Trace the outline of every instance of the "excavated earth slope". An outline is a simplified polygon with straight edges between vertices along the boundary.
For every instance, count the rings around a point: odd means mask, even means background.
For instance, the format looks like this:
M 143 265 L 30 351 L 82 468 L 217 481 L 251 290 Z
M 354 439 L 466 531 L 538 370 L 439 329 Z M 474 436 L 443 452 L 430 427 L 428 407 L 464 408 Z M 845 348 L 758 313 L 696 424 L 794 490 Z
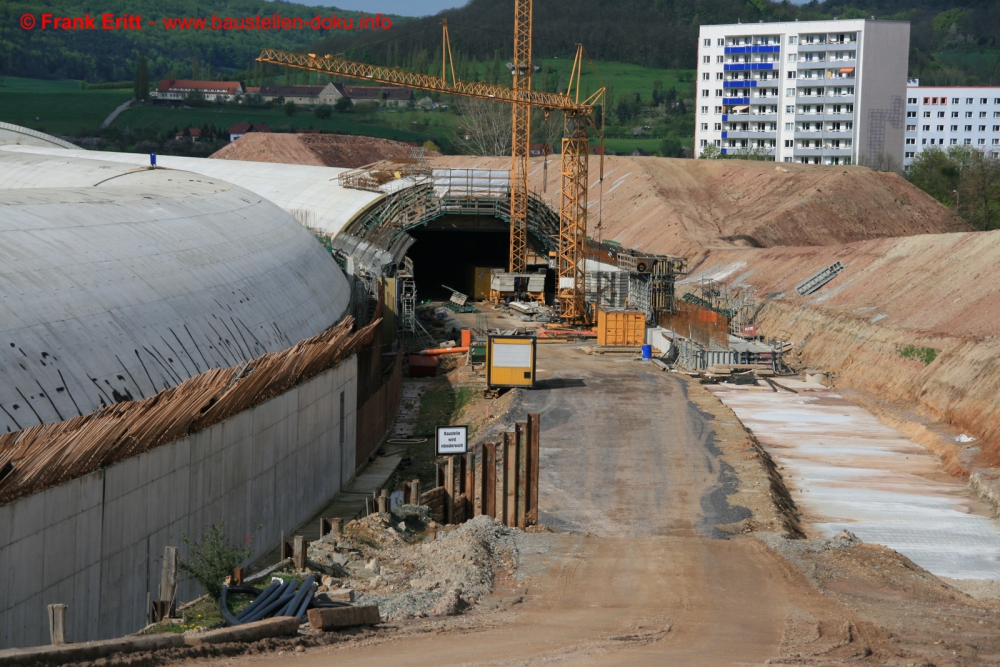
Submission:
M 863 167 L 828 167 L 725 160 L 713 161 L 613 156 L 606 157 L 603 189 L 599 181 L 599 157 L 590 157 L 590 171 L 588 235 L 598 237 L 597 221 L 602 220 L 602 240 L 614 240 L 625 246 L 653 252 L 681 255 L 694 259 L 710 248 L 731 247 L 818 246 L 897 236 L 970 230 L 962 220 L 896 174 L 873 172 Z M 532 159 L 530 188 L 558 209 L 560 178 L 560 156 L 550 156 L 546 168 L 541 158 Z M 433 166 L 509 169 L 510 159 L 449 156 L 432 159 Z
M 210 158 L 221 159 L 348 168 L 356 168 L 381 160 L 396 158 L 408 158 L 412 156 L 412 147 L 405 143 L 373 137 L 319 134 L 249 133 L 214 153 Z M 434 151 L 426 155 L 438 155 Z

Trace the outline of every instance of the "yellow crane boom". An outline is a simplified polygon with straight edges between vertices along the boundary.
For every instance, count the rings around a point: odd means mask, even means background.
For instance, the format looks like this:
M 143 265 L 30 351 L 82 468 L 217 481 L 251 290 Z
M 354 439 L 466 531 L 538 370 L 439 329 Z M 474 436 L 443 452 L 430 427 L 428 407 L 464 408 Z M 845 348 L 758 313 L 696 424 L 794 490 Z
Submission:
M 330 55 L 300 54 L 274 49 L 264 49 L 258 58 L 259 62 L 431 92 L 512 103 L 511 235 L 510 268 L 511 272 L 522 272 L 526 269 L 528 190 L 528 153 L 530 137 L 530 107 L 537 107 L 546 111 L 559 110 L 564 111 L 565 129 L 562 145 L 562 182 L 560 192 L 560 232 L 557 257 L 557 294 L 561 315 L 567 322 L 582 323 L 589 321 L 585 301 L 585 274 L 584 265 L 587 224 L 588 157 L 589 153 L 588 126 L 594 126 L 594 107 L 603 97 L 604 87 L 581 100 L 580 81 L 584 57 L 582 46 L 578 45 L 567 92 L 563 94 L 531 90 L 531 30 L 532 0 L 515 0 L 515 56 L 512 64 L 513 86 L 463 81 L 455 77 L 447 25 L 443 22 L 442 75 L 438 76 L 352 61 Z

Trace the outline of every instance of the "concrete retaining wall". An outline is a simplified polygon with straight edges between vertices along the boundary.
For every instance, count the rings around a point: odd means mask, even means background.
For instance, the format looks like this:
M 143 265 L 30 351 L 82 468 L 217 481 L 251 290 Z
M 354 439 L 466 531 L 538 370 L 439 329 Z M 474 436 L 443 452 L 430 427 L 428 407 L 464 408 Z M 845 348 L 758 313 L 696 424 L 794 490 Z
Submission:
M 0 507 L 0 648 L 32 646 L 49 642 L 46 604 L 68 603 L 66 639 L 75 642 L 115 637 L 136 631 L 145 624 L 147 593 L 157 598 L 163 548 L 169 545 L 180 547 L 181 558 L 187 554 L 180 537 L 182 533 L 197 539 L 204 527 L 224 520 L 227 535 L 238 540 L 262 527 L 254 540 L 255 558 L 276 545 L 282 530 L 290 530 L 311 516 L 350 478 L 355 468 L 357 360 L 354 355 L 336 367 L 263 404 L 195 434 L 101 470 Z M 188 600 L 203 593 L 194 582 L 183 582 L 177 599 Z

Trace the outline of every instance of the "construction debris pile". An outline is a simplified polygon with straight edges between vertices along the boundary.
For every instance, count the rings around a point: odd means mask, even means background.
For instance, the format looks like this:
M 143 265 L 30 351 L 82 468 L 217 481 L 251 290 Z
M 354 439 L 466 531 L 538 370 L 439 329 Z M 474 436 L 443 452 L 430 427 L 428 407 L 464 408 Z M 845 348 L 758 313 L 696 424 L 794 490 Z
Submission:
M 457 614 L 492 591 L 494 579 L 498 572 L 511 570 L 517 565 L 518 555 L 511 530 L 488 516 L 479 516 L 459 526 L 438 529 L 425 506 L 402 505 L 389 512 L 371 515 L 348 523 L 341 534 L 330 533 L 309 545 L 307 552 L 308 570 L 321 576 L 317 594 L 342 595 L 345 590 L 352 591 L 358 604 L 377 605 L 383 617 L 390 620 Z

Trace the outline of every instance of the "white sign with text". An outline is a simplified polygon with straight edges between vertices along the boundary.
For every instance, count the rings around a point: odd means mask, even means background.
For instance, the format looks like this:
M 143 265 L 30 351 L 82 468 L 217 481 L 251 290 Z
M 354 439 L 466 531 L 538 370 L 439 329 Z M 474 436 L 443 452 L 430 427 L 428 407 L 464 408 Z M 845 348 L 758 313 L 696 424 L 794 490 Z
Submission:
M 436 451 L 437 455 L 458 455 L 467 453 L 468 449 L 467 438 L 468 426 L 437 426 Z

